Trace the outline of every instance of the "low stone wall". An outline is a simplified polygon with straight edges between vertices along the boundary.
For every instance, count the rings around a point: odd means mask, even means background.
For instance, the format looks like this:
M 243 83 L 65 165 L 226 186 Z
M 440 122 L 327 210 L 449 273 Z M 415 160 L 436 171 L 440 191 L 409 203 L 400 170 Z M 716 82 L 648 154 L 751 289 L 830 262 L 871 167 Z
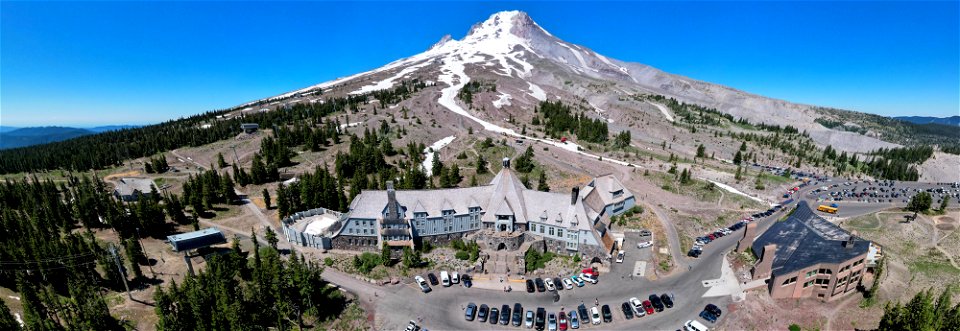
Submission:
M 472 231 L 468 231 L 453 233 L 439 235 L 423 236 L 419 237 L 421 243 L 426 242 L 436 245 L 443 245 L 447 244 L 456 239 L 462 239 L 466 236 L 473 233 L 477 232 L 479 230 L 474 230 Z
M 333 249 L 360 251 L 366 251 L 379 252 L 379 245 L 377 237 L 369 236 L 353 236 L 341 235 L 333 238 L 331 241 Z

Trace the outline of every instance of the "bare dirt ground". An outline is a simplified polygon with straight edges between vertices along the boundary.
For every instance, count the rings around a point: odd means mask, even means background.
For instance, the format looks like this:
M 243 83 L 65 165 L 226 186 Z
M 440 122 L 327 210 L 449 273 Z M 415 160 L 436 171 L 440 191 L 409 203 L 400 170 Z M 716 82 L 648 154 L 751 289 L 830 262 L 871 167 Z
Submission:
M 772 299 L 765 290 L 756 290 L 748 292 L 747 299 L 741 302 L 732 304 L 724 309 L 724 315 L 731 314 L 717 325 L 717 330 L 786 330 L 790 325 L 795 324 L 806 330 L 851 330 L 857 328 L 869 328 L 879 323 L 879 318 L 882 313 L 882 306 L 876 305 L 868 309 L 859 309 L 857 304 L 862 297 L 857 293 L 826 303 L 813 299 Z
M 919 170 L 921 174 L 919 181 L 924 182 L 932 182 L 936 183 L 943 182 L 960 182 L 960 155 L 951 154 L 939 152 L 935 152 L 933 157 L 920 165 Z

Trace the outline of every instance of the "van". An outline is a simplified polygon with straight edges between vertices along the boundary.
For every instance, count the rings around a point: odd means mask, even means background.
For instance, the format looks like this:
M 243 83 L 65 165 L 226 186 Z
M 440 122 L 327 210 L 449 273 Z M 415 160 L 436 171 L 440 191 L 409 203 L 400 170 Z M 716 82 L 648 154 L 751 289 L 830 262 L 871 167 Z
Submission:
M 447 271 L 441 271 L 441 276 L 440 274 L 441 280 L 441 282 L 444 287 L 448 287 L 451 286 L 451 280 L 449 274 L 448 275 Z
M 709 330 L 706 326 L 699 322 L 695 320 L 688 320 L 684 325 L 684 330 L 687 331 L 707 331 Z

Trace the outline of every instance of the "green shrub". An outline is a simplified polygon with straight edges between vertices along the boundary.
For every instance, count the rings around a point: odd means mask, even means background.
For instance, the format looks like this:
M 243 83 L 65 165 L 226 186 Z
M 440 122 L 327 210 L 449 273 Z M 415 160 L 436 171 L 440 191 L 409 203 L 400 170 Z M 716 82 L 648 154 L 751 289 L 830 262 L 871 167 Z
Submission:
M 455 257 L 460 260 L 467 260 L 470 258 L 470 254 L 468 252 L 464 251 L 458 251 L 457 253 L 456 251 Z

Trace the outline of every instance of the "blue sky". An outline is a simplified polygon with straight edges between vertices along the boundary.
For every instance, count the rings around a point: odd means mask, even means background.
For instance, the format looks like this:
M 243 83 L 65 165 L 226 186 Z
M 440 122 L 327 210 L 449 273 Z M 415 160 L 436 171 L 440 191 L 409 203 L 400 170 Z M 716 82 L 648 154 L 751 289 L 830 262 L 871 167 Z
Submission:
M 473 24 L 500 10 L 522 9 L 553 35 L 620 60 L 643 63 L 671 72 L 768 96 L 799 102 L 888 115 L 957 115 L 960 110 L 960 5 L 956 2 L 665 2 L 551 3 L 469 2 L 357 3 L 303 2 L 279 3 L 235 2 L 90 2 L 3 2 L 0 14 L 0 126 L 145 124 L 227 107 L 374 68 L 423 51 L 447 33 L 460 39 Z

